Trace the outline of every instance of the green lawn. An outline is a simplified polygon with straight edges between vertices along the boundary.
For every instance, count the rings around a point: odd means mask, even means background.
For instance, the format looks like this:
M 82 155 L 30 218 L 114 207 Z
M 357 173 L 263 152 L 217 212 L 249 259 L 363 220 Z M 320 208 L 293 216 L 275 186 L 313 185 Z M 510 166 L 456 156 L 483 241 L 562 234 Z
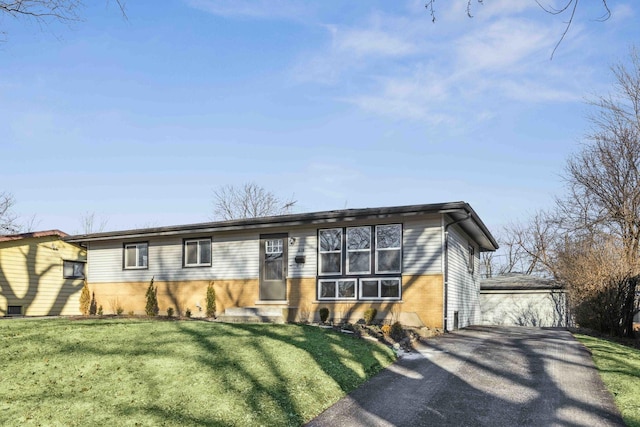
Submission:
M 299 425 L 309 420 L 394 360 L 393 352 L 384 346 L 311 326 L 247 324 L 234 325 L 196 321 L 154 321 L 139 319 L 85 320 L 50 319 L 46 320 L 0 320 L 0 425 L 125 425 L 146 426 L 169 425 L 232 425 L 252 426 Z
M 590 336 L 575 334 L 576 338 L 591 350 L 594 361 L 606 386 L 613 395 L 616 403 L 621 412 L 626 424 L 630 426 L 640 426 L 640 351 L 620 344 Z

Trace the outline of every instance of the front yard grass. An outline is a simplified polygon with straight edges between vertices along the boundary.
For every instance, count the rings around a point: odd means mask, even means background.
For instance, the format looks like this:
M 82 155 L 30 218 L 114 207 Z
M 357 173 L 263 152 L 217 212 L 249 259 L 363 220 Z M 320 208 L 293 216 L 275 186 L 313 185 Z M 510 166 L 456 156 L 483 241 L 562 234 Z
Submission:
M 252 426 L 299 425 L 310 420 L 394 360 L 393 352 L 384 346 L 311 326 L 294 325 L 226 324 L 195 321 L 159 321 L 141 319 L 85 320 L 49 319 L 45 320 L 0 320 L 0 425 L 107 425 L 168 426 L 173 425 Z
M 640 426 L 640 350 L 602 339 L 590 336 L 575 334 L 576 338 L 591 350 L 594 362 L 600 373 L 602 379 L 606 386 L 613 395 L 615 402 L 628 426 Z

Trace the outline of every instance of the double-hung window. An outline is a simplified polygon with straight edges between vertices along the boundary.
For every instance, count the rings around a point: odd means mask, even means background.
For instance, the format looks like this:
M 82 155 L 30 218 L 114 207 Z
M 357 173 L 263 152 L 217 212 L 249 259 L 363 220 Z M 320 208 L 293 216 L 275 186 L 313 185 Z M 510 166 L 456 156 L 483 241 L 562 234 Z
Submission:
M 63 260 L 63 278 L 80 279 L 85 278 L 85 262 L 77 261 L 71 261 Z
M 148 268 L 148 242 L 142 242 L 140 243 L 128 243 L 124 245 L 124 269 L 144 269 Z
M 347 241 L 347 274 L 369 274 L 371 270 L 371 227 L 354 227 L 346 229 Z
M 382 225 L 376 226 L 376 273 L 401 273 L 402 229 L 401 224 L 393 224 L 391 225 Z
M 342 275 L 342 238 L 343 232 L 341 228 L 335 228 L 333 229 L 329 229 L 319 230 L 319 275 Z
M 211 266 L 211 241 L 210 237 L 205 239 L 189 239 L 184 241 L 184 267 L 192 267 Z

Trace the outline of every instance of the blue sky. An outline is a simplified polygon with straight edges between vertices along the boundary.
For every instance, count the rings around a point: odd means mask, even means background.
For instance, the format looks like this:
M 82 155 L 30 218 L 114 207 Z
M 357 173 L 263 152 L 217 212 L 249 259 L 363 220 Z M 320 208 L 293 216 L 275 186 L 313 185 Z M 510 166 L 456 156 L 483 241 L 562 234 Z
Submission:
M 603 23 L 596 20 L 605 13 L 599 1 L 581 3 L 571 30 L 550 61 L 550 56 L 564 29 L 567 17 L 547 15 L 533 0 L 485 0 L 483 5 L 473 4 L 473 18 L 466 17 L 466 0 L 436 2 L 437 21 L 432 23 L 423 1 L 173 0 L 169 2 L 127 1 L 128 21 L 121 18 L 114 2 L 91 2 L 82 12 L 85 20 L 68 26 L 0 18 L 0 27 L 7 33 L 0 49 L 0 191 L 12 192 L 16 199 L 15 211 L 25 218 L 36 215 L 35 228 L 80 232 L 80 216 L 89 211 L 108 221 L 107 230 L 211 221 L 213 189 L 227 184 L 240 185 L 251 180 L 285 198 L 292 196 L 298 201 L 295 212 L 467 200 L 492 230 L 550 205 L 562 191 L 562 170 L 567 156 L 576 151 L 589 128 L 587 98 L 612 91 L 611 64 L 624 62 L 631 46 L 640 40 L 640 5 L 631 0 L 610 2 L 612 17 Z

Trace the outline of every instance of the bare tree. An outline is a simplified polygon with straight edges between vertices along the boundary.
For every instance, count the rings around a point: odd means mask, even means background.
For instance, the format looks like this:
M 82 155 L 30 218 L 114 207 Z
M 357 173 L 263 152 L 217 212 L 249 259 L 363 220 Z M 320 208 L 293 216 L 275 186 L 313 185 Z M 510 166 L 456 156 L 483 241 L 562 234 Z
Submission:
M 46 25 L 53 22 L 65 23 L 68 24 L 74 22 L 81 21 L 81 11 L 83 4 L 81 0 L 14 0 L 12 1 L 0 0 L 0 16 L 4 15 L 9 16 L 15 19 L 30 19 L 41 25 Z M 123 16 L 126 20 L 125 4 L 124 0 L 114 0 Z M 0 34 L 5 34 L 1 30 Z
M 15 203 L 15 197 L 10 193 L 4 192 L 0 192 L 0 235 L 9 234 L 14 234 L 20 232 L 20 226 L 18 222 L 18 217 L 13 210 L 13 206 Z
M 296 202 L 293 198 L 287 199 L 281 199 L 273 193 L 253 182 L 244 184 L 242 187 L 236 187 L 232 185 L 228 185 L 220 188 L 214 191 L 214 218 L 227 220 L 236 219 L 261 217 L 286 214 L 290 213 Z
M 566 18 L 565 23 L 565 28 L 554 48 L 551 54 L 552 59 L 558 47 L 564 39 L 574 21 L 580 0 L 563 0 L 558 7 L 542 4 L 540 0 L 534 0 L 542 10 L 551 15 L 558 15 Z M 602 4 L 602 10 L 603 14 L 595 20 L 602 22 L 608 20 L 611 16 L 611 11 L 608 4 L 608 0 L 600 0 Z M 483 5 L 485 0 L 466 0 L 466 12 L 468 17 L 473 17 L 473 4 Z M 429 12 L 433 23 L 436 21 L 435 0 L 430 0 L 425 3 L 425 7 Z
M 97 218 L 95 212 L 85 212 L 80 219 L 80 224 L 82 229 L 81 233 L 85 234 L 104 232 L 108 222 L 108 218 Z

